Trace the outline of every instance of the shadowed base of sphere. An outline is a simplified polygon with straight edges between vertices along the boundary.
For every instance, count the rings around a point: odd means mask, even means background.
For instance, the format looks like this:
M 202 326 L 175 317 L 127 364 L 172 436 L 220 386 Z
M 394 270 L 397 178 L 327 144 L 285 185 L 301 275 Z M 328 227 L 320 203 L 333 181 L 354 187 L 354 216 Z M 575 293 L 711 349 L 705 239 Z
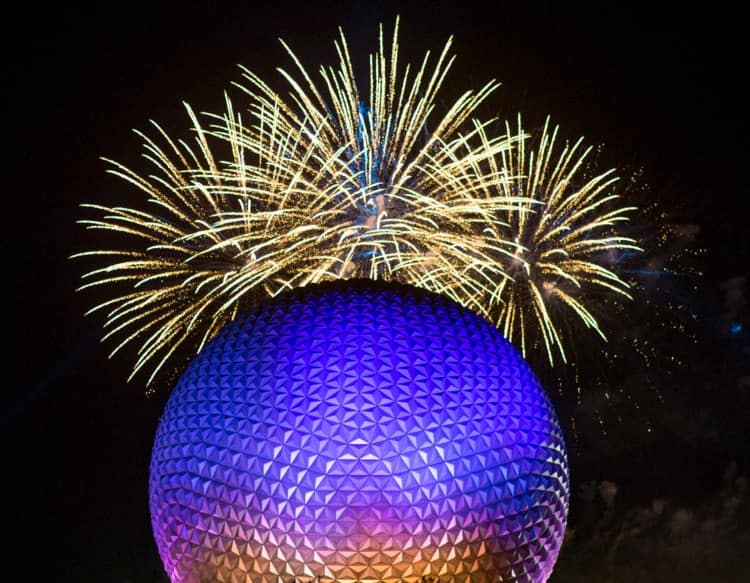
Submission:
M 517 565 L 522 562 L 518 549 L 491 552 L 487 543 L 468 543 L 455 545 L 451 553 L 456 557 L 441 564 L 422 562 L 413 563 L 406 562 L 399 551 L 362 550 L 358 553 L 340 553 L 339 560 L 344 559 L 344 564 L 337 569 L 335 564 L 327 562 L 328 567 L 313 562 L 295 564 L 289 561 L 284 574 L 260 574 L 268 565 L 261 566 L 255 557 L 241 557 L 228 553 L 220 555 L 205 552 L 189 565 L 182 565 L 183 572 L 193 572 L 192 576 L 183 579 L 184 583 L 237 583 L 241 582 L 264 583 L 495 583 L 509 581 L 523 583 L 535 581 L 533 574 L 519 573 Z M 342 574 L 337 577 L 305 574 L 311 570 L 330 571 L 331 567 Z M 509 536 L 507 542 L 495 541 L 501 546 L 511 547 L 515 544 Z M 440 575 L 430 574 L 441 571 L 451 573 Z M 260 568 L 257 572 L 252 567 L 253 563 Z

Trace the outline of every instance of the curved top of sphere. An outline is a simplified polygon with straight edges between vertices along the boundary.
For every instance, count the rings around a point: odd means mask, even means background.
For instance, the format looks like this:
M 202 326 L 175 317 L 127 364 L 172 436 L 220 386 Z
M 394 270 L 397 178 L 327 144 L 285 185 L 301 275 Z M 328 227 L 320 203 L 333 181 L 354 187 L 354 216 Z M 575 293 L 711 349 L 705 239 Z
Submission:
M 564 534 L 568 500 L 568 474 L 562 433 L 549 400 L 520 354 L 486 321 L 444 297 L 410 287 L 359 280 L 302 288 L 281 296 L 227 326 L 190 364 L 169 400 L 157 431 L 151 467 L 150 503 L 154 533 L 166 569 L 173 582 L 234 581 L 274 582 L 281 581 L 421 581 L 420 577 L 437 577 L 441 581 L 545 581 L 551 571 Z

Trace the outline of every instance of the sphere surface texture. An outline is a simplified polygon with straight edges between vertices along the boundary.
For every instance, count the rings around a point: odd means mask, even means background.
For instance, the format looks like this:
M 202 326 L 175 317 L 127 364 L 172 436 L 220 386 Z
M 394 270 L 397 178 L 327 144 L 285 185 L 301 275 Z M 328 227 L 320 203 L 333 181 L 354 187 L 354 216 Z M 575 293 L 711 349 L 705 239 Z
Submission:
M 278 297 L 226 327 L 189 365 L 168 401 L 157 431 L 151 463 L 150 506 L 154 534 L 164 566 L 173 583 L 330 581 L 413 582 L 431 579 L 439 582 L 546 581 L 557 557 L 565 529 L 569 484 L 563 437 L 551 403 L 524 360 L 491 324 L 444 297 L 408 287 L 359 281 L 306 287 Z

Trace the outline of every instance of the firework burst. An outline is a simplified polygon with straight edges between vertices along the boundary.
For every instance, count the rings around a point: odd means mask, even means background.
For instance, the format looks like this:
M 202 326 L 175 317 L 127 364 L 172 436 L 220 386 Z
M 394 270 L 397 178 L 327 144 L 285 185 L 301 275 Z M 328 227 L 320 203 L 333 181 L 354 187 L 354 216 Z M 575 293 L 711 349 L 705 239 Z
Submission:
M 341 277 L 394 279 L 442 293 L 481 312 L 495 283 L 471 276 L 510 251 L 505 240 L 490 240 L 481 233 L 518 202 L 514 196 L 490 197 L 479 194 L 502 189 L 506 174 L 493 162 L 510 148 L 512 140 L 505 136 L 487 137 L 487 123 L 473 122 L 466 131 L 467 121 L 498 84 L 491 82 L 478 91 L 463 93 L 441 118 L 433 119 L 434 102 L 452 62 L 450 39 L 432 68 L 427 54 L 419 68 L 398 68 L 397 22 L 389 55 L 385 51 L 381 27 L 378 52 L 371 56 L 368 99 L 359 94 L 344 34 L 336 44 L 339 66 L 320 69 L 321 85 L 316 83 L 286 44 L 297 74 L 280 70 L 290 89 L 286 100 L 247 69 L 240 85 L 250 102 L 242 117 L 227 97 L 225 113 L 200 118 L 186 105 L 195 139 L 174 141 L 155 123 L 157 140 L 140 133 L 154 173 L 145 177 L 111 160 L 111 172 L 143 191 L 149 203 L 141 209 L 85 204 L 97 217 L 81 221 L 89 228 L 119 235 L 118 246 L 77 254 L 107 260 L 107 265 L 84 274 L 84 288 L 105 286 L 119 291 L 89 312 L 106 311 L 105 338 L 117 338 L 112 355 L 131 343 L 139 347 L 133 373 L 151 367 L 150 382 L 174 352 L 187 345 L 198 350 L 255 297 L 273 296 L 288 288 Z M 502 278 L 502 268 L 493 271 Z
M 114 354 L 130 344 L 139 347 L 132 374 L 150 368 L 149 384 L 176 351 L 198 350 L 235 316 L 259 300 L 296 287 L 333 279 L 359 277 L 399 281 L 443 294 L 490 319 L 525 352 L 541 346 L 552 365 L 558 356 L 565 361 L 566 332 L 576 320 L 605 338 L 592 307 L 601 294 L 629 298 L 628 284 L 607 266 L 614 255 L 638 247 L 616 230 L 633 208 L 619 205 L 612 171 L 588 177 L 586 163 L 590 150 L 577 143 L 557 149 L 557 131 L 546 126 L 532 146 L 519 122 L 517 129 L 476 118 L 478 108 L 498 85 L 493 80 L 479 90 L 464 92 L 440 116 L 434 113 L 436 100 L 453 61 L 450 38 L 432 65 L 429 52 L 418 67 L 399 66 L 398 20 L 387 52 L 381 26 L 377 51 L 370 58 L 368 94 L 360 94 L 343 32 L 336 44 L 338 65 L 320 68 L 318 83 L 286 44 L 294 71 L 279 70 L 288 88 L 284 97 L 246 68 L 238 87 L 248 104 L 239 112 L 227 96 L 224 113 L 196 115 L 186 104 L 193 139 L 174 140 L 154 122 L 155 139 L 139 132 L 153 171 L 146 177 L 112 160 L 109 171 L 143 192 L 148 202 L 141 208 L 84 204 L 95 216 L 80 223 L 116 237 L 114 246 L 77 254 L 106 264 L 85 274 L 82 289 L 104 286 L 115 293 L 88 312 L 106 312 L 105 339 L 115 339 Z
M 613 188 L 617 180 L 613 170 L 591 175 L 587 164 L 592 148 L 584 148 L 582 138 L 572 144 L 558 145 L 558 127 L 550 128 L 549 118 L 538 136 L 527 138 L 519 118 L 516 130 L 506 125 L 508 135 L 517 135 L 517 147 L 500 153 L 497 170 L 502 169 L 510 179 L 497 182 L 500 197 L 512 202 L 484 229 L 487 236 L 501 244 L 512 240 L 512 255 L 486 265 L 482 277 L 497 284 L 484 306 L 489 316 L 511 341 L 516 342 L 525 355 L 531 348 L 543 348 L 551 365 L 557 357 L 566 362 L 565 346 L 577 321 L 606 340 L 593 309 L 599 299 L 607 299 L 613 295 L 630 299 L 629 284 L 617 274 L 612 266 L 623 252 L 639 251 L 634 239 L 620 235 L 618 229 L 635 207 L 622 205 Z

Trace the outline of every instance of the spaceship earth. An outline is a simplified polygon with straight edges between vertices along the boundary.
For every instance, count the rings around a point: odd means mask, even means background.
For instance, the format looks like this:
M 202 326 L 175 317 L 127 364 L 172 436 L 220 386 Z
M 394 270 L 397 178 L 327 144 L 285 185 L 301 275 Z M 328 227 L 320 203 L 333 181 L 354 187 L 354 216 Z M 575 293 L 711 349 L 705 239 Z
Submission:
M 412 287 L 362 280 L 309 286 L 281 295 L 228 325 L 189 365 L 169 399 L 157 430 L 150 469 L 150 507 L 154 534 L 164 566 L 173 583 L 315 581 L 408 582 L 415 581 L 485 582 L 494 581 L 540 582 L 548 579 L 562 543 L 568 508 L 569 478 L 563 435 L 549 399 L 525 361 L 491 324 L 445 297 Z

